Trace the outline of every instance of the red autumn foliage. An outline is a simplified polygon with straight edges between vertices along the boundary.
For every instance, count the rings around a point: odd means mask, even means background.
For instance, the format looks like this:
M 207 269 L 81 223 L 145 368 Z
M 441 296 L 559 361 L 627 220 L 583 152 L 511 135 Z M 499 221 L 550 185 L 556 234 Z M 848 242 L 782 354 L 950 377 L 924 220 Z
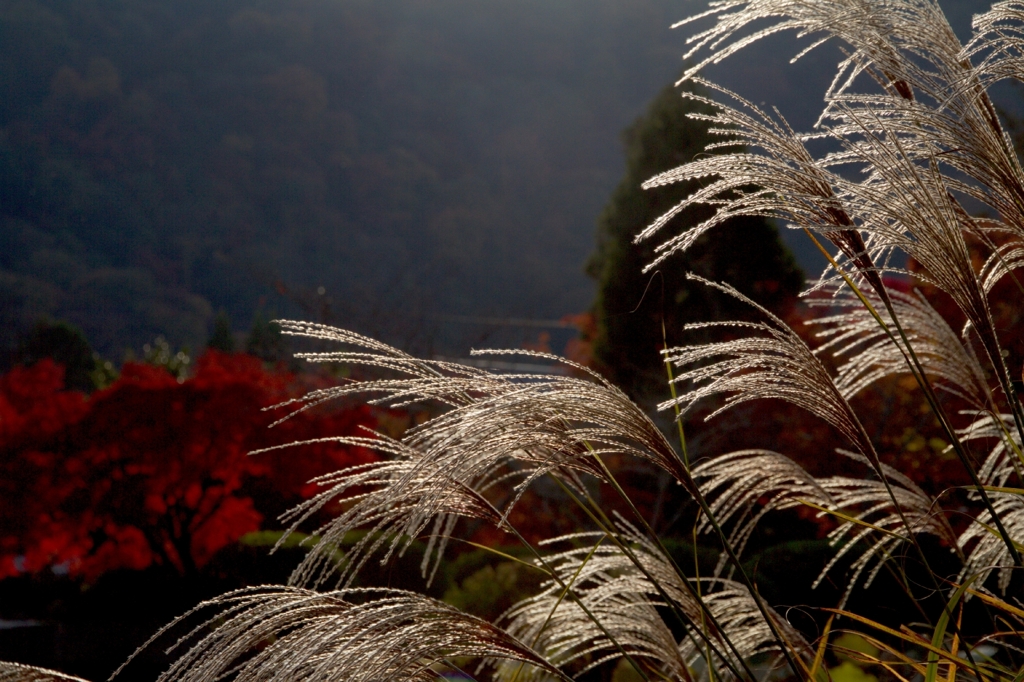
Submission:
M 359 434 L 376 420 L 366 407 L 301 412 L 271 429 L 267 427 L 288 412 L 263 410 L 300 393 L 295 375 L 279 370 L 267 371 L 256 357 L 209 352 L 199 359 L 193 376 L 181 383 L 163 369 L 143 364 L 126 363 L 117 382 L 91 396 L 63 389 L 63 369 L 46 359 L 29 368 L 17 368 L 0 378 L 0 578 L 59 566 L 88 580 L 115 568 L 140 569 L 158 563 L 188 574 L 201 568 L 216 552 L 249 531 L 259 529 L 264 518 L 315 492 L 308 482 L 312 477 L 374 458 L 371 451 L 325 442 L 248 457 L 249 451 L 295 441 Z

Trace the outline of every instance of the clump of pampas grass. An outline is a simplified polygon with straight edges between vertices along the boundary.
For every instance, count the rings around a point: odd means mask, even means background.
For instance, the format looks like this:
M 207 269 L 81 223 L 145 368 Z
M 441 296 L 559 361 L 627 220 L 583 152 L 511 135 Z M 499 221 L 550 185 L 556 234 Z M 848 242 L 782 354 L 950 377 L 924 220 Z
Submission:
M 1024 416 L 992 310 L 997 285 L 1024 265 L 1024 172 L 986 90 L 1001 79 L 1024 80 L 1024 2 L 1002 1 L 974 19 L 975 36 L 963 46 L 934 0 L 714 0 L 707 11 L 687 20 L 707 27 L 690 36 L 686 79 L 702 86 L 682 93 L 695 100 L 725 149 L 651 178 L 645 187 L 697 180 L 700 188 L 636 237 L 658 241 L 663 226 L 691 203 L 715 206 L 715 216 L 658 246 L 652 266 L 670 267 L 672 257 L 735 215 L 767 216 L 804 231 L 831 263 L 810 288 L 816 344 L 723 282 L 700 281 L 750 304 L 760 320 L 695 326 L 722 328 L 724 340 L 665 350 L 676 397 L 660 406 L 679 417 L 712 400 L 714 415 L 750 400 L 775 399 L 795 404 L 831 425 L 847 442 L 833 457 L 852 458 L 865 476 L 815 478 L 786 454 L 763 449 L 726 453 L 693 464 L 623 392 L 583 366 L 564 376 L 505 374 L 415 357 L 358 334 L 309 323 L 282 322 L 283 333 L 330 342 L 339 350 L 306 355 L 307 360 L 384 369 L 388 376 L 308 394 L 299 408 L 358 393 L 381 405 L 441 404 L 443 412 L 399 438 L 336 439 L 376 448 L 384 459 L 323 477 L 322 492 L 285 518 L 295 527 L 344 494 L 345 510 L 322 527 L 288 585 L 242 590 L 204 603 L 181 618 L 194 626 L 177 644 L 178 658 L 160 682 L 437 679 L 454 674 L 501 680 L 565 680 L 619 662 L 643 680 L 827 680 L 825 658 L 839 628 L 856 627 L 877 653 L 843 652 L 890 680 L 1020 680 L 1024 656 L 1021 554 L 1024 550 Z M 387 560 L 417 538 L 428 539 L 422 569 L 429 580 L 462 518 L 492 524 L 525 546 L 528 566 L 544 575 L 540 589 L 492 624 L 411 591 L 356 589 L 351 581 L 372 556 Z M 822 632 L 802 632 L 762 598 L 742 563 L 747 541 L 768 511 L 798 507 L 832 518 L 834 556 L 818 580 L 839 574 L 843 594 Z M 786 30 L 845 50 L 815 127 L 798 133 L 785 120 L 700 77 L 703 66 L 721 61 L 763 36 Z M 949 508 L 884 461 L 851 398 L 893 374 L 914 377 L 967 479 L 972 512 Z M 625 496 L 608 461 L 634 457 L 670 475 L 699 510 L 699 529 L 716 537 L 724 551 L 715 573 L 698 577 L 682 569 L 630 500 L 623 500 L 633 516 L 608 513 L 592 494 L 595 480 Z M 523 492 L 542 478 L 553 482 L 592 522 L 574 535 L 531 545 L 509 519 Z M 886 568 L 910 595 L 939 594 L 942 608 L 894 628 L 859 615 L 857 595 Z M 902 275 L 908 258 L 918 265 L 913 275 L 952 300 L 966 324 L 955 329 L 920 293 L 894 290 L 887 276 Z M 928 535 L 955 553 L 960 569 L 950 577 L 931 571 L 923 541 Z M 0 670 L 2 680 L 70 679 L 49 671 L 7 665 Z M 966 631 L 961 614 L 970 602 L 984 611 L 988 629 Z M 349 532 L 368 531 L 339 561 L 337 548 Z M 900 570 L 911 559 L 927 569 L 924 585 Z M 950 394 L 971 409 L 949 413 Z

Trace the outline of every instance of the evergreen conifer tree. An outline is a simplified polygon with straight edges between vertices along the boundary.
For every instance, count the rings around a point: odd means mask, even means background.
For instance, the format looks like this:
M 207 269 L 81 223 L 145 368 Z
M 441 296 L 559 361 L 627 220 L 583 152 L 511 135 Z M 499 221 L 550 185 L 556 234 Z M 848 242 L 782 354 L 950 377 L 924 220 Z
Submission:
M 280 326 L 272 320 L 274 315 L 268 315 L 262 310 L 257 310 L 246 342 L 245 349 L 248 354 L 253 355 L 267 362 L 279 362 L 287 360 L 290 356 L 286 342 L 281 333 Z
M 210 337 L 207 342 L 207 347 L 222 352 L 231 353 L 236 350 L 236 346 L 231 327 L 230 319 L 225 311 L 221 309 L 214 320 L 213 330 Z

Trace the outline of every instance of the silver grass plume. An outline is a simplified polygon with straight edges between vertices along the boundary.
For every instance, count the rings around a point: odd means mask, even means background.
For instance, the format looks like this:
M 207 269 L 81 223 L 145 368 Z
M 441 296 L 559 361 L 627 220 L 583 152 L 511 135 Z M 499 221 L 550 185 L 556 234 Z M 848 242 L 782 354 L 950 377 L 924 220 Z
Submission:
M 708 415 L 707 420 L 738 404 L 757 399 L 781 399 L 804 409 L 832 425 L 857 448 L 877 463 L 877 456 L 857 417 L 827 370 L 803 340 L 779 318 L 728 285 L 710 282 L 690 273 L 689 279 L 702 282 L 751 305 L 768 319 L 764 322 L 716 322 L 687 324 L 685 330 L 714 328 L 747 332 L 751 335 L 735 339 L 666 350 L 666 358 L 681 368 L 675 380 L 682 388 L 677 398 L 660 404 L 660 411 L 677 405 L 684 415 L 699 401 L 717 395 L 725 395 L 723 405 Z
M 784 455 L 766 450 L 745 450 L 714 457 L 694 467 L 692 474 L 695 482 L 707 501 L 716 520 L 724 528 L 732 524 L 727 540 L 739 556 L 758 524 L 769 512 L 802 506 L 806 500 L 826 508 L 833 508 L 835 504 L 829 493 L 808 473 L 798 464 Z M 697 531 L 710 532 L 712 523 L 702 515 Z M 727 556 L 723 553 L 715 573 L 719 575 L 726 565 Z
M 0 661 L 0 682 L 88 682 L 80 678 L 45 668 L 4 661 Z
M 698 17 L 716 17 L 715 25 L 691 38 L 691 55 L 706 48 L 711 54 L 686 72 L 684 79 L 694 76 L 705 64 L 717 62 L 766 35 L 790 29 L 802 36 L 814 36 L 812 47 L 833 38 L 845 43 L 850 51 L 826 96 L 826 108 L 819 123 L 844 149 L 824 157 L 818 167 L 855 164 L 867 175 L 863 182 L 848 181 L 841 173 L 832 176 L 833 190 L 852 220 L 854 231 L 863 232 L 871 259 L 885 261 L 894 249 L 902 250 L 924 266 L 924 277 L 951 295 L 975 328 L 1015 415 L 1022 422 L 1024 412 L 1015 402 L 986 297 L 989 284 L 1020 263 L 1024 240 L 1024 173 L 980 79 L 937 3 L 931 0 L 813 2 L 806 0 L 722 0 Z M 974 269 L 963 234 L 974 234 L 995 248 L 981 276 Z M 953 194 L 966 195 L 992 208 L 1000 219 L 978 222 L 967 214 Z M 1018 16 L 1019 4 L 1003 5 L 979 25 L 990 28 Z M 850 94 L 862 74 L 870 77 L 883 93 Z M 1011 243 L 996 247 L 985 230 L 1003 234 Z M 1007 50 L 997 45 L 990 57 L 995 61 Z M 742 30 L 758 23 L 754 34 L 741 38 Z M 802 196 L 783 197 L 800 206 Z M 1006 39 L 1016 46 L 1019 34 Z M 722 174 L 736 174 L 727 164 Z M 884 289 L 874 286 L 880 297 L 885 298 Z
M 845 151 L 829 156 L 828 166 L 852 164 L 867 176 L 860 183 L 847 180 L 836 186 L 875 248 L 898 248 L 915 257 L 950 294 L 956 296 L 956 288 L 945 280 L 957 276 L 946 261 L 962 259 L 961 247 L 954 234 L 964 233 L 988 245 L 993 251 L 984 269 L 988 289 L 1015 266 L 1024 235 L 1024 213 L 1019 203 L 1024 195 L 1024 174 L 1001 128 L 994 130 L 986 114 L 975 105 L 976 97 L 967 103 L 950 100 L 941 108 L 891 95 L 847 94 L 832 98 L 827 119 L 829 135 L 842 142 Z M 957 196 L 966 196 L 989 207 L 999 218 L 976 219 L 967 213 Z M 886 211 L 875 213 L 882 199 L 900 199 Z M 927 236 L 938 236 L 939 242 L 931 247 L 919 241 Z M 1006 243 L 997 248 L 993 235 Z
M 710 655 L 721 679 L 737 680 L 733 672 L 758 653 L 774 653 L 780 656 L 778 642 L 744 585 L 724 580 L 704 581 L 713 594 L 701 596 L 703 609 L 661 550 L 626 522 L 620 522 L 619 531 L 634 557 L 628 557 L 620 547 L 607 544 L 594 547 L 604 534 L 592 533 L 557 538 L 546 543 L 585 541 L 582 547 L 546 557 L 549 566 L 554 567 L 564 584 L 571 583 L 574 592 L 633 659 L 643 661 L 661 676 L 677 680 L 692 680 L 692 670 Z M 509 631 L 523 641 L 536 641 L 535 647 L 553 662 L 563 666 L 578 661 L 582 664 L 581 673 L 622 656 L 618 648 L 579 606 L 562 597 L 563 590 L 558 581 L 545 582 L 540 593 L 517 604 L 506 615 Z M 663 594 L 691 621 L 684 639 L 678 643 L 662 616 L 666 605 Z M 809 650 L 801 635 L 769 607 L 762 603 L 789 646 L 803 656 Z M 709 613 L 721 630 L 702 618 L 702 613 Z M 507 664 L 499 670 L 515 672 Z
M 789 649 L 802 659 L 809 661 L 814 658 L 814 652 L 799 631 L 758 596 L 753 596 L 743 584 L 731 580 L 710 579 L 705 581 L 711 588 L 703 597 L 706 606 L 723 628 L 724 634 L 743 658 L 748 660 L 761 655 L 768 655 L 768 668 L 776 668 L 784 663 L 777 639 L 754 601 L 759 600 Z M 693 666 L 705 656 L 693 639 L 687 639 L 680 643 L 680 655 Z M 716 673 L 716 677 L 733 678 L 723 669 Z
M 1005 594 L 1012 579 L 1013 561 L 1004 542 L 992 534 L 993 510 L 1013 541 L 1019 545 L 1024 545 L 1024 500 L 1018 492 L 994 490 L 992 510 L 984 509 L 956 541 L 961 551 L 968 554 L 958 580 L 962 581 L 974 575 L 979 575 L 979 584 L 983 584 L 993 570 L 997 569 L 999 589 Z M 1005 488 L 1012 477 L 1024 482 L 1024 463 L 1021 458 L 1021 444 L 1012 415 L 1002 414 L 997 417 L 987 413 L 976 413 L 976 420 L 960 432 L 966 440 L 995 440 L 994 445 L 977 472 L 983 483 L 994 488 Z M 977 499 L 977 493 L 972 493 L 971 497 Z
M 487 480 L 487 474 L 474 481 L 476 488 L 425 460 L 418 451 L 380 436 L 376 439 L 332 439 L 337 442 L 374 447 L 380 452 L 392 455 L 392 459 L 355 466 L 314 479 L 317 484 L 326 489 L 281 516 L 293 531 L 332 500 L 346 499 L 345 509 L 319 528 L 315 534 L 316 543 L 292 573 L 290 584 L 318 586 L 334 577 L 338 585 L 349 585 L 372 554 L 383 547 L 388 549 L 381 562 L 387 562 L 396 550 L 403 549 L 429 528 L 429 538 L 421 569 L 431 578 L 458 518 L 482 519 L 500 527 L 503 519 L 483 495 L 496 480 Z M 349 532 L 358 528 L 368 531 L 343 553 L 341 549 Z
M 1005 374 L 983 280 L 997 281 L 1016 261 L 1020 244 L 1001 247 L 977 273 L 967 243 L 967 234 L 992 243 L 987 231 L 1011 232 L 1004 224 L 987 221 L 984 230 L 962 207 L 952 192 L 956 191 L 996 207 L 1002 203 L 1013 204 L 1013 197 L 995 197 L 990 185 L 960 181 L 943 171 L 939 164 L 953 165 L 956 172 L 981 174 L 992 165 L 975 155 L 970 157 L 979 168 L 965 168 L 966 163 L 954 163 L 950 145 L 968 146 L 970 142 L 995 156 L 1003 152 L 998 140 L 965 140 L 951 132 L 945 140 L 933 130 L 943 125 L 954 126 L 961 122 L 956 116 L 934 114 L 929 120 L 922 104 L 893 96 L 844 96 L 833 99 L 829 133 L 841 142 L 844 152 L 831 155 L 828 165 L 855 164 L 867 177 L 858 183 L 835 174 L 835 189 L 858 228 L 866 233 L 866 244 L 875 259 L 886 259 L 895 251 L 903 251 L 923 267 L 917 275 L 948 293 L 975 327 L 991 362 Z M 1023 176 L 1015 166 L 1012 178 L 1020 187 Z M 990 130 L 979 122 L 979 134 Z M 882 298 L 888 309 L 892 304 Z
M 856 447 L 858 453 L 846 453 L 869 466 L 879 478 L 878 482 L 849 480 L 857 492 L 839 499 L 843 486 L 833 490 L 822 481 L 822 486 L 840 508 L 848 504 L 870 501 L 870 495 L 877 495 L 877 503 L 866 515 L 885 509 L 884 524 L 904 529 L 902 534 L 896 531 L 884 536 L 855 563 L 851 589 L 862 571 L 875 556 L 906 539 L 916 546 L 915 532 L 934 532 L 937 526 L 943 535 L 955 539 L 941 514 L 936 512 L 939 521 L 932 518 L 933 502 L 915 485 L 900 473 L 881 463 L 872 443 L 855 413 L 825 367 L 801 338 L 780 319 L 730 287 L 689 275 L 693 279 L 704 282 L 757 308 L 769 319 L 766 323 L 708 323 L 687 325 L 684 329 L 705 328 L 734 328 L 759 334 L 732 340 L 697 345 L 666 351 L 666 358 L 683 368 L 674 381 L 685 384 L 677 398 L 658 405 L 661 410 L 678 405 L 683 415 L 699 400 L 716 395 L 725 395 L 723 405 L 707 416 L 708 420 L 736 404 L 760 398 L 781 399 L 804 409 L 832 425 Z M 851 548 L 847 544 L 841 555 Z M 873 579 L 877 569 L 867 579 Z
M 848 152 L 842 159 L 864 165 L 868 177 L 860 183 L 837 178 L 838 191 L 845 199 L 845 205 L 865 232 L 872 249 L 904 252 L 920 264 L 922 269 L 918 276 L 934 284 L 952 297 L 968 319 L 978 330 L 986 350 L 995 362 L 999 360 L 988 301 L 974 266 L 965 236 L 974 225 L 950 192 L 950 179 L 943 174 L 935 158 L 937 151 L 930 151 L 928 160 L 921 164 L 914 157 L 913 140 L 908 140 L 874 109 L 868 106 L 860 112 L 845 106 L 840 110 L 851 122 L 848 128 L 838 132 Z
M 455 657 L 487 658 L 516 661 L 543 668 L 553 676 L 565 678 L 532 649 L 499 628 L 437 600 L 414 593 L 397 590 L 351 590 L 320 592 L 297 588 L 266 586 L 234 591 L 203 603 L 167 626 L 150 641 L 197 614 L 215 609 L 215 613 L 179 639 L 174 648 L 190 647 L 158 678 L 158 682 L 207 682 L 229 676 L 236 682 L 254 682 L 266 680 L 377 682 L 388 680 L 427 682 L 437 679 Z
M 821 173 L 828 171 L 829 188 L 851 225 L 839 231 L 831 224 L 807 227 L 825 233 L 862 233 L 868 260 L 888 268 L 893 256 L 904 252 L 922 266 L 919 275 L 951 296 L 975 330 L 1015 420 L 1019 434 L 1024 438 L 1024 410 L 1014 392 L 987 298 L 993 282 L 1024 261 L 1024 173 L 980 79 L 935 0 L 837 0 L 833 2 L 806 0 L 721 0 L 700 17 L 716 17 L 715 25 L 693 37 L 691 54 L 706 48 L 711 54 L 687 72 L 683 79 L 693 77 L 704 64 L 719 61 L 759 38 L 788 28 L 816 38 L 812 46 L 836 37 L 849 49 L 827 94 L 816 134 L 799 138 L 829 137 L 841 147 L 814 161 Z M 929 397 L 960 459 L 977 486 L 975 471 L 939 404 Z M 890 299 L 878 280 L 855 261 L 856 271 L 841 263 L 837 275 L 866 277 L 892 314 Z M 994 210 L 998 218 L 978 221 L 968 214 L 957 197 L 969 197 Z M 722 187 L 741 188 L 746 166 L 721 165 Z M 976 238 L 992 250 L 985 265 L 975 268 L 967 239 Z M 776 198 L 800 210 L 806 202 L 804 195 L 779 193 Z M 871 449 L 858 444 L 881 477 L 885 475 Z M 735 197 L 717 196 L 705 202 L 729 207 Z M 998 528 L 1017 562 L 1022 561 L 1003 528 Z M 874 82 L 862 94 L 853 91 L 865 77 Z M 852 180 L 851 168 L 860 171 L 862 180 Z M 992 507 L 982 488 L 977 489 L 987 507 Z M 740 36 L 747 27 L 755 28 L 752 36 Z M 780 171 L 779 185 L 788 177 Z
M 1005 79 L 1024 80 L 1024 4 L 1018 0 L 1004 0 L 993 4 L 987 12 L 974 15 L 972 24 L 975 34 L 963 51 L 963 58 L 968 59 L 980 59 L 976 67 L 976 72 L 984 87 Z
M 962 533 L 957 542 L 960 549 L 968 555 L 957 580 L 961 582 L 974 575 L 980 575 L 978 585 L 983 583 L 994 570 L 998 574 L 997 587 L 1005 594 L 1011 582 L 1014 570 L 1019 570 L 1015 565 L 1006 545 L 992 529 L 993 520 L 991 513 L 987 509 L 982 511 L 969 527 Z M 1018 545 L 1024 545 L 1024 499 L 1019 492 L 992 492 L 994 510 L 1009 534 Z
M 1011 241 L 1000 245 L 992 245 L 992 252 L 979 273 L 979 277 L 985 294 L 989 295 L 1003 277 L 1024 266 L 1024 245 L 1019 241 Z M 998 226 L 992 231 L 1001 231 Z
M 847 289 L 834 288 L 825 292 L 826 296 L 808 298 L 810 306 L 834 308 L 834 314 L 814 318 L 807 324 L 823 327 L 815 336 L 827 341 L 814 350 L 819 355 L 827 353 L 843 362 L 839 365 L 836 384 L 845 397 L 850 398 L 879 380 L 889 376 L 905 375 L 910 371 L 905 356 L 907 349 L 902 339 L 889 337 L 859 299 Z M 981 410 L 992 403 L 984 370 L 971 346 L 962 340 L 919 292 L 911 294 L 890 290 L 892 307 L 926 373 L 941 382 L 938 387 L 962 398 Z M 891 329 L 896 328 L 893 319 L 873 292 L 862 292 Z
M 989 413 L 975 413 L 975 421 L 960 431 L 963 440 L 995 440 L 995 443 L 978 471 L 979 478 L 985 485 L 1004 488 L 1015 474 L 1019 481 L 1024 481 L 1024 462 L 1021 457 L 1022 445 L 1011 414 L 1002 414 L 996 417 Z
M 826 95 L 826 108 L 819 123 L 828 123 L 827 133 L 840 141 L 853 134 L 873 138 L 881 130 L 898 138 L 901 151 L 916 160 L 936 160 L 978 181 L 954 186 L 994 207 L 1011 225 L 1022 225 L 1020 167 L 992 106 L 961 54 L 961 46 L 937 3 L 930 0 L 891 1 L 839 0 L 818 3 L 805 0 L 725 0 L 711 3 L 711 9 L 676 25 L 711 16 L 716 18 L 715 25 L 687 40 L 693 45 L 687 57 L 706 49 L 710 54 L 687 71 L 683 80 L 694 77 L 706 64 L 717 63 L 763 37 L 785 30 L 795 30 L 799 37 L 812 36 L 811 45 L 796 57 L 833 38 L 843 43 L 848 51 Z M 860 75 L 867 75 L 884 93 L 858 96 L 848 94 Z M 827 156 L 818 163 L 821 168 L 853 161 L 871 166 L 871 161 L 848 152 Z M 851 212 L 845 216 L 849 233 L 870 229 L 864 218 Z M 869 235 L 867 242 L 876 259 L 894 245 L 873 243 Z M 850 184 L 832 187 L 832 192 L 846 202 Z M 791 197 L 781 196 L 797 206 L 804 200 L 799 194 Z M 884 298 L 884 290 L 869 276 L 877 293 Z M 745 29 L 756 23 L 757 30 L 743 37 Z M 776 182 L 760 185 L 772 189 Z
M 993 207 L 1012 225 L 1021 226 L 1020 167 L 978 76 L 986 71 L 972 69 L 969 58 L 989 45 L 993 55 L 1007 54 L 1005 32 L 987 33 L 995 24 L 1019 18 L 1020 3 L 997 3 L 989 14 L 974 19 L 978 34 L 967 49 L 963 49 L 937 2 L 933 0 L 833 0 L 827 3 L 802 0 L 727 0 L 712 3 L 709 11 L 681 22 L 677 26 L 708 16 L 717 17 L 716 25 L 687 39 L 693 45 L 687 57 L 705 49 L 711 54 L 688 70 L 683 79 L 692 77 L 706 64 L 719 62 L 761 38 L 784 30 L 796 30 L 798 37 L 811 36 L 811 45 L 793 59 L 832 39 L 845 43 L 848 56 L 841 64 L 826 97 L 825 119 L 863 73 L 883 88 L 886 97 L 873 96 L 864 103 L 890 117 L 901 118 L 899 101 L 914 105 L 912 115 L 902 115 L 902 131 L 928 147 L 944 147 L 942 162 L 962 171 L 998 196 Z M 769 22 L 751 35 L 740 37 L 740 33 L 751 24 Z M 1002 61 L 998 58 L 986 60 L 985 64 Z
M 863 586 L 868 587 L 898 547 L 911 539 L 911 534 L 932 534 L 955 548 L 957 538 L 937 503 L 910 479 L 890 466 L 882 464 L 883 471 L 889 484 L 888 489 L 881 481 L 844 477 L 831 477 L 818 480 L 820 484 L 834 502 L 835 510 L 847 516 L 850 520 L 839 517 L 841 524 L 828 535 L 831 544 L 841 546 L 835 556 L 830 560 L 811 587 L 817 587 L 829 572 L 847 555 L 857 555 L 849 569 L 850 575 L 842 601 L 843 605 L 866 571 Z M 844 451 L 838 452 L 867 464 L 862 455 Z M 894 508 L 893 496 L 900 507 L 898 511 Z
M 690 58 L 705 49 L 711 54 L 687 69 L 683 79 L 691 77 L 709 64 L 718 63 L 764 37 L 787 30 L 795 30 L 799 38 L 812 36 L 811 42 L 794 60 L 831 39 L 843 41 L 855 50 L 854 57 L 869 58 L 897 90 L 911 96 L 910 82 L 897 77 L 909 66 L 906 52 L 917 50 L 930 51 L 955 45 L 954 56 L 960 47 L 936 3 L 925 0 L 911 0 L 871 2 L 864 0 L 840 0 L 829 2 L 817 2 L 806 0 L 717 0 L 709 3 L 710 10 L 674 24 L 676 28 L 707 17 L 716 17 L 715 25 L 688 38 L 686 42 L 692 46 L 683 58 Z M 746 28 L 756 22 L 760 27 L 749 35 L 742 35 Z M 860 64 L 861 60 L 854 59 L 845 64 L 848 69 Z M 845 79 L 837 79 L 832 89 L 840 89 Z
M 904 252 L 923 268 L 916 275 L 949 294 L 973 326 L 1015 415 L 1023 415 L 1014 397 L 987 297 L 996 281 L 1022 262 L 1024 218 L 1024 175 L 1003 131 L 976 94 L 964 100 L 952 96 L 935 108 L 895 96 L 843 96 L 832 99 L 829 132 L 842 143 L 845 152 L 833 155 L 832 163 L 859 165 L 866 178 L 858 183 L 840 177 L 836 186 L 874 253 Z M 955 195 L 966 196 L 987 205 L 1002 215 L 1002 220 L 976 220 L 969 215 Z M 980 270 L 975 266 L 967 240 L 972 237 L 989 246 L 991 252 Z M 1006 242 L 997 246 L 991 236 L 998 235 Z
M 884 18 L 885 30 L 868 35 L 858 26 L 841 29 L 835 34 L 857 51 L 841 67 L 835 83 L 826 96 L 828 107 L 822 118 L 837 137 L 883 129 L 898 136 L 909 158 L 924 162 L 933 160 L 955 172 L 945 176 L 950 187 L 990 206 L 1003 219 L 1003 227 L 1020 238 L 1024 221 L 1020 164 L 982 83 L 941 10 L 935 1 L 903 2 L 911 16 L 890 13 Z M 885 88 L 885 95 L 850 93 L 857 74 L 863 69 Z M 846 3 L 818 3 L 827 12 L 830 6 Z M 904 87 L 889 87 L 900 82 Z
M 594 371 L 555 355 L 519 350 L 474 351 L 475 355 L 513 354 L 554 361 L 583 372 L 586 378 L 552 375 L 494 373 L 455 363 L 415 359 L 394 348 L 341 329 L 292 321 L 281 321 L 283 334 L 316 338 L 350 346 L 352 350 L 297 355 L 313 362 L 337 362 L 394 370 L 409 375 L 400 379 L 362 381 L 314 392 L 299 400 L 309 406 L 350 394 L 382 394 L 373 403 L 397 406 L 436 401 L 454 408 L 412 430 L 405 442 L 455 469 L 466 463 L 458 458 L 482 457 L 480 450 L 488 450 L 493 458 L 509 457 L 545 467 L 545 473 L 569 466 L 589 474 L 599 470 L 589 460 L 596 454 L 629 454 L 676 475 L 677 480 L 687 479 L 681 463 L 658 428 L 623 392 Z
M 759 521 L 770 511 L 796 507 L 809 503 L 823 509 L 838 512 L 835 517 L 840 523 L 829 535 L 830 544 L 841 547 L 813 583 L 814 588 L 848 555 L 855 555 L 843 600 L 847 600 L 864 572 L 870 568 L 863 585 L 869 586 L 893 550 L 910 539 L 903 518 L 910 524 L 910 532 L 933 534 L 954 545 L 956 537 L 935 501 L 908 478 L 887 465 L 881 465 L 902 512 L 902 516 L 895 510 L 890 492 L 881 481 L 838 477 L 816 479 L 786 456 L 771 451 L 749 450 L 716 457 L 694 468 L 693 477 L 720 525 L 725 526 L 734 518 L 738 519 L 727 539 L 738 555 Z M 868 465 L 866 458 L 856 453 L 840 452 Z M 715 572 L 719 573 L 727 566 L 723 557 Z M 703 518 L 700 528 L 706 530 L 710 523 Z
M 807 136 L 795 133 L 782 119 L 775 121 L 753 104 L 734 93 L 702 79 L 693 78 L 698 84 L 723 94 L 738 104 L 738 109 L 690 92 L 684 92 L 683 97 L 704 103 L 715 110 L 714 114 L 691 113 L 691 118 L 711 123 L 710 133 L 726 137 L 726 141 L 709 144 L 708 151 L 743 145 L 739 150 L 699 159 L 653 177 L 643 184 L 644 189 L 699 179 L 701 187 L 638 234 L 634 241 L 638 243 L 652 237 L 676 215 L 691 205 L 702 203 L 717 206 L 716 213 L 702 223 L 655 247 L 656 259 L 644 269 L 649 270 L 674 253 L 686 251 L 703 234 L 732 217 L 741 216 L 758 216 L 775 218 L 802 228 L 817 231 L 839 248 L 842 254 L 882 297 L 886 294 L 879 272 L 857 227 L 834 188 L 838 181 L 825 163 L 815 158 L 805 146 Z
M 545 562 L 561 579 L 543 582 L 539 593 L 518 603 L 503 616 L 508 632 L 521 641 L 529 642 L 552 663 L 561 666 L 579 663 L 581 673 L 621 656 L 619 646 L 635 660 L 675 680 L 691 679 L 672 632 L 656 607 L 666 605 L 657 587 L 618 546 L 608 543 L 593 548 L 603 538 L 604 533 L 587 533 L 553 539 L 544 543 L 584 542 L 582 547 L 544 557 Z M 649 540 L 628 526 L 620 526 L 623 541 L 629 544 L 633 555 L 691 621 L 699 621 L 701 610 L 669 562 Z M 502 678 L 509 679 L 516 674 L 516 665 L 499 667 Z M 571 587 L 574 599 L 564 596 L 564 584 Z M 583 606 L 595 616 L 601 627 L 584 610 Z
M 686 471 L 658 428 L 624 393 L 592 372 L 584 379 L 566 376 L 497 374 L 452 363 L 420 360 L 366 337 L 326 326 L 286 321 L 280 323 L 284 333 L 344 344 L 344 350 L 300 355 L 312 361 L 349 363 L 392 371 L 398 378 L 367 380 L 313 392 L 304 398 L 284 404 L 301 404 L 300 409 L 354 394 L 377 394 L 374 403 L 394 406 L 433 401 L 449 406 L 447 411 L 408 432 L 400 441 L 337 438 L 329 440 L 375 447 L 391 458 L 386 462 L 356 467 L 319 479 L 327 490 L 285 516 L 295 527 L 334 498 L 358 486 L 372 486 L 375 492 L 358 495 L 355 505 L 320 529 L 320 542 L 293 575 L 292 584 L 319 585 L 336 571 L 337 547 L 348 532 L 369 523 L 376 532 L 359 542 L 343 563 L 346 568 L 359 568 L 367 555 L 388 543 L 389 555 L 404 541 L 406 545 L 433 523 L 429 550 L 424 559 L 424 574 L 433 574 L 427 563 L 434 557 L 434 569 L 459 516 L 488 519 L 500 527 L 526 487 L 540 476 L 553 475 L 579 490 L 584 473 L 600 479 L 604 474 L 594 458 L 615 453 L 634 456 L 666 470 L 682 483 L 689 481 Z M 497 484 L 516 480 L 512 497 L 501 510 L 494 506 Z M 342 584 L 354 574 L 344 569 L 339 578 Z M 534 357 L 562 360 L 553 356 L 531 353 Z

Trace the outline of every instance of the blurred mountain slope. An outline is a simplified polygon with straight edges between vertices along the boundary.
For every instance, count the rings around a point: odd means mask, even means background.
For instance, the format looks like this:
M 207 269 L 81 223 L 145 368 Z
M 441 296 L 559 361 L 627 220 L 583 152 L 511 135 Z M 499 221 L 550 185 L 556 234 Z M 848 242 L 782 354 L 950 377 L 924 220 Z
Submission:
M 213 3 L 190 0 L 0 0 L 0 348 L 8 347 L 42 315 L 67 319 L 81 327 L 99 352 L 114 357 L 163 333 L 173 344 L 201 345 L 219 308 L 244 327 L 257 309 L 323 319 L 405 344 L 462 350 L 467 338 L 436 322 L 436 314 L 553 318 L 589 307 L 593 289 L 583 272 L 598 214 L 623 173 L 619 133 L 680 70 L 684 35 L 667 27 L 700 7 L 663 0 L 231 0 Z M 815 60 L 835 61 L 825 50 L 808 58 L 803 73 L 783 71 L 789 54 L 732 62 L 726 83 L 751 79 L 761 88 L 817 87 Z

